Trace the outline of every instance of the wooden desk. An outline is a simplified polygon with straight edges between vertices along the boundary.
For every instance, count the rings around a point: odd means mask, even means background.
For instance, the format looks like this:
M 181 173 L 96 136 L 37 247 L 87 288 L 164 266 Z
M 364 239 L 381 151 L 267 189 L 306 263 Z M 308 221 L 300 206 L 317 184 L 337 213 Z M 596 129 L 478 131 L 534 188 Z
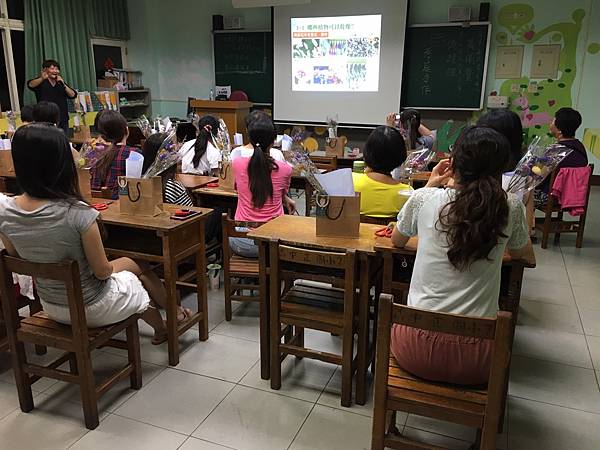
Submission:
M 337 162 L 338 168 L 352 168 L 354 161 L 363 161 L 363 154 L 359 153 L 356 157 L 348 157 L 345 152 L 344 157 L 338 157 Z M 326 156 L 326 152 L 323 150 L 318 150 L 311 153 L 311 155 L 318 156 Z
M 192 193 L 196 199 L 197 206 L 206 207 L 217 207 L 229 212 L 232 217 L 237 207 L 237 200 L 238 196 L 237 191 L 220 187 L 207 187 L 203 186 L 192 190 Z M 305 190 L 305 215 L 309 217 L 311 209 L 311 200 L 313 192 L 312 186 L 304 176 L 292 176 L 290 187 Z
M 178 173 L 176 176 L 177 181 L 181 183 L 189 190 L 193 190 L 204 186 L 210 183 L 218 182 L 218 177 L 206 176 L 190 174 L 186 174 Z
M 368 314 L 370 289 L 376 277 L 370 275 L 373 269 L 372 258 L 376 256 L 374 248 L 375 240 L 375 232 L 382 226 L 361 223 L 359 237 L 354 239 L 316 236 L 316 218 L 299 216 L 284 215 L 274 219 L 248 233 L 248 237 L 256 240 L 259 246 L 260 338 L 261 379 L 269 379 L 270 354 L 269 343 L 269 282 L 268 277 L 269 265 L 268 248 L 270 239 L 277 239 L 284 243 L 310 248 L 316 248 L 325 250 L 342 251 L 353 249 L 358 252 L 359 262 L 359 270 L 362 275 L 358 284 L 360 290 L 358 338 L 357 351 L 359 355 L 357 368 L 356 395 L 356 403 L 364 404 L 366 400 L 366 371 L 368 366 L 369 328 L 369 318 Z
M 197 323 L 199 327 L 200 340 L 208 340 L 207 278 L 206 273 L 205 240 L 204 221 L 213 210 L 202 208 L 189 208 L 202 213 L 200 215 L 181 221 L 170 219 L 170 214 L 181 206 L 164 204 L 165 213 L 155 217 L 142 217 L 120 213 L 118 200 L 109 205 L 107 210 L 101 211 L 102 221 L 108 231 L 108 237 L 105 243 L 106 252 L 113 257 L 124 257 L 162 264 L 164 268 L 164 277 L 167 294 L 167 323 L 169 364 L 175 366 L 179 361 L 178 337 Z M 196 255 L 196 284 L 198 304 L 198 312 L 182 326 L 177 323 L 178 302 L 177 293 L 177 263 L 192 255 Z
M 410 178 L 413 188 L 417 189 L 425 186 L 429 180 L 430 176 L 431 176 L 431 172 L 423 172 L 421 173 L 413 174 Z

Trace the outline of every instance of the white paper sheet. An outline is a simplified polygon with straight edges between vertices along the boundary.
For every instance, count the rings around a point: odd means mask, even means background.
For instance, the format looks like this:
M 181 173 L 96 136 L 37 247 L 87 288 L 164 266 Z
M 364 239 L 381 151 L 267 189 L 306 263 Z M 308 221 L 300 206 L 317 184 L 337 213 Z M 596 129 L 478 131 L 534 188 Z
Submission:
M 340 169 L 323 174 L 315 174 L 315 177 L 323 187 L 328 195 L 337 196 L 349 196 L 351 197 L 355 195 L 354 185 L 353 184 L 352 171 L 349 167 L 344 169 Z

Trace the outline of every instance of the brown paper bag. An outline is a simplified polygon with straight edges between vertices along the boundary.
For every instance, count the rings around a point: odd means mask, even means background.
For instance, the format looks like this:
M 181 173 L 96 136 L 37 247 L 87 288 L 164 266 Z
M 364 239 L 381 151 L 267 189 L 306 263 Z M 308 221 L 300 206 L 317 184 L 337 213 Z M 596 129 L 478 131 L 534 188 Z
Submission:
M 0 176 L 9 177 L 16 177 L 12 158 L 12 154 L 11 150 L 0 150 Z
M 91 195 L 91 177 L 89 168 L 78 168 L 77 170 L 78 176 L 78 180 L 80 192 L 82 196 L 85 200 L 91 200 L 92 196 Z
M 316 236 L 324 236 L 354 238 L 359 238 L 360 218 L 360 193 L 356 193 L 354 197 L 329 196 L 317 197 Z
M 156 177 L 145 179 L 138 178 L 118 177 L 119 189 L 119 194 L 120 212 L 126 214 L 151 217 L 159 215 L 163 212 L 163 204 L 162 181 L 161 177 Z
M 336 138 L 326 138 L 325 150 L 326 156 L 336 156 L 339 158 L 344 157 L 344 149 L 348 139 L 344 136 L 340 136 Z
M 75 141 L 82 142 L 86 142 L 90 140 L 91 140 L 91 134 L 90 127 L 86 125 L 80 125 L 74 127 L 74 133 L 73 138 Z
M 224 189 L 235 190 L 235 178 L 233 172 L 233 167 L 231 161 L 221 161 L 219 169 L 219 186 Z

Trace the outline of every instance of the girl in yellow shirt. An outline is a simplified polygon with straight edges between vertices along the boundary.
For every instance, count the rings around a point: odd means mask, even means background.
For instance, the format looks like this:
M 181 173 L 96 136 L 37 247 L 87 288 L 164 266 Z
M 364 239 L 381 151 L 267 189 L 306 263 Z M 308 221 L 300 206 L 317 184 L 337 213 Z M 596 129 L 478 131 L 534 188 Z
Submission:
M 363 151 L 366 169 L 364 173 L 353 173 L 354 186 L 356 191 L 361 193 L 360 214 L 372 217 L 389 217 L 397 215 L 407 198 L 399 195 L 400 191 L 412 189 L 407 185 L 392 178 L 391 172 L 405 161 L 407 154 L 404 139 L 398 130 L 389 126 L 379 126 L 370 134 Z

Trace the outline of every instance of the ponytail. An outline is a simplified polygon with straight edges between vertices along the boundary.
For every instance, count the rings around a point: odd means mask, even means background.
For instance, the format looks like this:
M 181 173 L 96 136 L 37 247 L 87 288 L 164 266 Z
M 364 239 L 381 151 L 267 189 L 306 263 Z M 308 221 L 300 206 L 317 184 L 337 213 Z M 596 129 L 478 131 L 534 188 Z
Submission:
M 504 231 L 508 223 L 509 208 L 506 193 L 501 186 L 501 173 L 509 156 L 510 146 L 505 137 L 490 128 L 482 127 L 472 127 L 465 130 L 457 141 L 453 154 L 453 169 L 459 186 L 454 199 L 443 207 L 436 228 L 446 234 L 448 246 L 447 256 L 451 264 L 459 271 L 466 271 L 475 261 L 488 258 L 490 253 L 499 242 L 500 238 L 506 238 Z
M 95 125 L 102 139 L 111 145 L 96 165 L 94 169 L 95 178 L 104 182 L 111 166 L 119 151 L 118 144 L 127 136 L 128 130 L 127 120 L 119 112 L 108 110 L 104 110 L 97 115 Z
M 409 140 L 408 144 L 410 145 L 409 151 L 416 149 L 417 145 L 417 140 L 420 136 L 419 129 L 421 123 L 420 120 L 420 114 L 418 110 L 412 109 L 405 109 L 400 115 L 400 122 L 403 128 L 408 131 L 408 136 Z
M 269 198 L 273 197 L 273 186 L 271 176 L 272 170 L 278 170 L 278 166 L 270 155 L 270 149 L 276 137 L 275 128 L 272 119 L 265 113 L 256 116 L 252 122 L 248 124 L 248 135 L 254 150 L 253 154 L 248 163 L 248 169 L 249 187 L 252 194 L 252 200 L 254 208 L 262 208 Z
M 219 121 L 214 116 L 206 115 L 199 119 L 198 126 L 198 134 L 194 146 L 194 156 L 192 160 L 193 167 L 197 168 L 201 159 L 206 152 L 209 141 L 212 145 L 212 139 L 213 133 L 216 133 L 219 127 Z

